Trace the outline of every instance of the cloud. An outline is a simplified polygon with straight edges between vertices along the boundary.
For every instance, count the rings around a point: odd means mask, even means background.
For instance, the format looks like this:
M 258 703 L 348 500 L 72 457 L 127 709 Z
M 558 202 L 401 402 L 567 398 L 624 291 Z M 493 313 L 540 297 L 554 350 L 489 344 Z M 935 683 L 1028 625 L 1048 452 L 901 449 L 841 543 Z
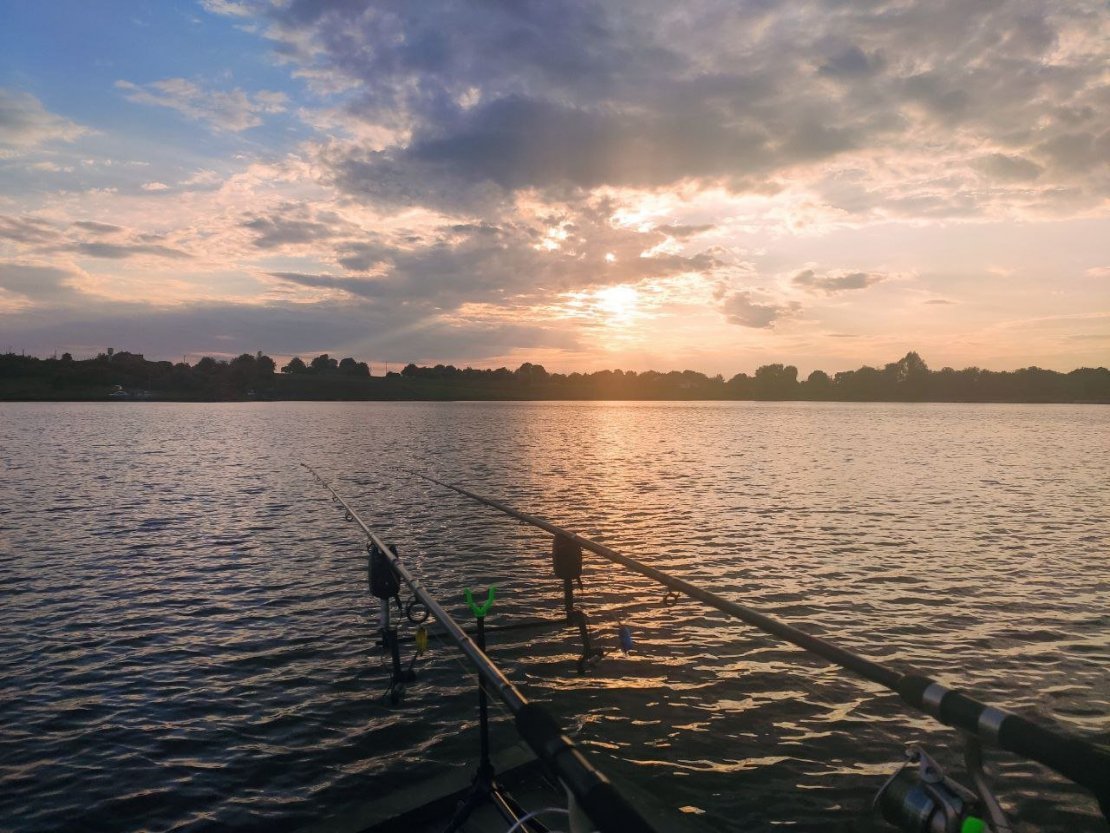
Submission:
M 522 188 L 564 200 L 576 189 L 620 188 L 693 190 L 723 187 L 736 194 L 771 193 L 785 181 L 817 189 L 832 170 L 850 171 L 860 177 L 858 213 L 864 218 L 967 219 L 1027 212 L 1067 216 L 1091 210 L 1110 194 L 1110 169 L 1097 164 L 1110 119 L 1098 92 L 1103 62 L 1090 33 L 1105 25 L 1098 3 L 1083 0 L 1048 12 L 1028 0 L 975 7 L 801 2 L 787 15 L 765 5 L 704 1 L 695 15 L 662 2 L 572 3 L 555 12 L 539 4 L 457 4 L 434 2 L 386 7 L 340 2 L 260 2 L 238 4 L 236 15 L 249 8 L 279 52 L 305 78 L 327 80 L 330 91 L 342 90 L 344 116 L 365 126 L 361 139 L 330 139 L 318 160 L 326 181 L 366 203 L 381 207 L 427 206 L 460 213 L 483 213 L 512 202 Z
M 191 255 L 181 250 L 161 245 L 145 243 L 124 243 L 116 244 L 100 242 L 80 242 L 67 245 L 64 249 L 92 257 L 110 259 L 124 259 L 139 255 L 149 255 L 173 259 L 189 259 Z
M 340 289 L 353 295 L 448 310 L 470 303 L 525 304 L 553 298 L 563 292 L 587 286 L 626 284 L 690 273 L 710 272 L 719 265 L 712 253 L 641 255 L 667 238 L 663 234 L 613 228 L 605 218 L 584 209 L 564 215 L 563 238 L 555 249 L 542 246 L 545 228 L 520 222 L 497 225 L 486 223 L 445 225 L 423 236 L 401 234 L 395 238 L 363 233 L 335 243 L 338 263 L 352 272 L 374 272 L 372 279 L 325 274 L 275 273 L 274 277 L 306 286 Z M 323 232 L 310 223 L 308 229 L 296 224 L 290 229 L 282 228 L 282 243 Z
M 1078 2 L 1048 13 L 1032 1 L 1001 5 L 845 4 L 813 0 L 782 14 L 765 5 L 706 1 L 694 15 L 663 2 L 540 4 L 459 4 L 432 2 L 384 7 L 345 2 L 210 3 L 212 12 L 262 17 L 280 55 L 308 79 L 328 79 L 332 90 L 351 85 L 342 113 L 377 133 L 377 141 L 333 141 L 320 158 L 330 182 L 374 204 L 430 205 L 457 211 L 503 201 L 521 189 L 597 189 L 601 187 L 661 188 L 692 182 L 762 193 L 780 176 L 821 178 L 827 165 L 850 159 L 873 180 L 868 190 L 899 216 L 966 217 L 1030 201 L 1031 194 L 998 190 L 977 194 L 957 177 L 935 178 L 910 195 L 889 174 L 901 157 L 966 164 L 1002 184 L 1036 181 L 1046 206 L 1060 214 L 1110 192 L 1110 176 L 1079 177 L 1103 155 L 1110 118 L 1098 92 L 1103 63 L 1084 37 L 1103 23 L 1096 2 Z M 859 162 L 881 148 L 893 165 L 860 167 Z M 1069 199 L 1058 196 L 1064 180 L 1076 190 Z M 1001 148 L 984 157 L 982 147 Z
M 33 217 L 16 217 L 0 215 L 0 238 L 23 244 L 43 244 L 57 240 L 60 235 L 54 223 Z
M 381 222 L 336 206 L 288 201 L 243 216 L 238 225 L 251 233 L 253 247 L 269 254 L 315 258 L 320 268 L 265 269 L 280 281 L 306 287 L 341 290 L 352 296 L 429 309 L 454 310 L 466 304 L 495 304 L 507 309 L 555 303 L 561 294 L 588 288 L 659 280 L 686 274 L 709 274 L 723 265 L 718 252 L 662 247 L 672 238 L 660 230 L 616 225 L 612 219 L 613 205 L 605 199 L 538 203 L 490 214 L 486 220 L 469 220 L 424 212 L 411 213 L 402 219 Z
M 713 224 L 683 225 L 672 225 L 667 224 L 656 227 L 656 230 L 662 233 L 680 240 L 684 240 L 715 229 L 717 227 Z
M 261 350 L 273 354 L 306 356 L 325 351 L 390 363 L 438 361 L 474 362 L 515 349 L 579 349 L 576 335 L 564 330 L 505 320 L 458 321 L 423 311 L 361 303 L 271 304 L 200 304 L 163 308 L 142 304 L 104 303 L 82 297 L 82 304 L 70 307 L 54 306 L 26 311 L 10 318 L 4 332 L 32 351 L 48 352 L 63 344 L 76 351 L 102 349 L 107 345 L 156 356 L 211 352 L 217 344 L 226 355 Z M 41 288 L 47 279 L 61 282 L 66 274 L 58 270 L 58 275 L 31 275 Z M 6 267 L 0 265 L 0 288 L 5 286 Z
M 251 8 L 251 4 L 245 2 L 241 3 L 230 0 L 202 0 L 201 4 L 204 9 L 210 13 L 226 15 L 238 17 L 248 17 L 255 11 Z
M 508 97 L 466 111 L 444 129 L 415 136 L 409 144 L 381 151 L 365 150 L 355 143 L 333 146 L 321 159 L 331 183 L 347 193 L 358 194 L 375 203 L 400 206 L 425 205 L 458 211 L 511 201 L 515 192 L 531 189 L 593 189 L 605 186 L 659 188 L 686 178 L 718 179 L 766 169 L 767 139 L 760 127 L 728 127 L 713 117 L 625 112 L 571 107 L 558 103 Z
M 263 124 L 262 115 L 284 112 L 287 99 L 285 93 L 266 91 L 249 94 L 240 89 L 225 91 L 206 90 L 185 78 L 170 78 L 141 86 L 125 80 L 116 81 L 115 86 L 124 92 L 127 99 L 137 103 L 170 108 L 192 120 L 206 123 L 217 131 L 240 132 Z
M 1011 156 L 999 153 L 994 153 L 975 160 L 971 163 L 973 168 L 989 177 L 1008 182 L 1023 182 L 1035 180 L 1044 171 L 1043 167 L 1023 157 Z
M 745 290 L 735 292 L 725 297 L 721 308 L 729 323 L 751 328 L 771 328 L 779 320 L 791 317 L 800 311 L 800 305 L 796 303 L 784 304 L 760 303 L 755 300 L 753 292 Z
M 222 179 L 221 175 L 215 171 L 207 169 L 202 169 L 195 172 L 177 184 L 184 186 L 195 188 L 199 187 L 210 188 L 215 186 L 221 183 Z
M 257 234 L 252 244 L 259 249 L 274 249 L 328 240 L 340 236 L 345 232 L 349 233 L 354 230 L 333 212 L 323 212 L 317 217 L 310 209 L 301 204 L 286 203 L 278 206 L 266 215 L 253 215 L 241 222 L 240 226 Z
M 30 164 L 30 169 L 38 171 L 42 171 L 50 173 L 71 173 L 75 170 L 73 166 L 65 165 L 60 165 L 51 161 L 38 161 Z
M 24 297 L 34 302 L 56 302 L 68 299 L 75 291 L 70 282 L 76 275 L 64 269 L 48 266 L 8 262 L 0 264 L 0 288 Z
M 72 223 L 73 226 L 88 232 L 99 235 L 115 234 L 125 231 L 122 227 L 115 225 L 92 221 L 77 221 Z
M 1036 146 L 1036 151 L 1063 170 L 1074 172 L 1098 171 L 1110 165 L 1110 130 L 1105 130 L 1099 136 L 1093 132 L 1070 132 L 1050 138 Z
M 834 78 L 852 80 L 870 75 L 886 64 L 881 55 L 867 55 L 858 46 L 850 45 L 830 56 L 827 60 L 819 69 L 820 74 Z
M 187 259 L 193 257 L 188 252 L 162 244 L 162 235 L 141 233 L 115 225 L 83 220 L 68 223 L 68 228 L 64 229 L 55 223 L 35 217 L 15 217 L 0 215 L 0 239 L 7 239 L 18 245 L 24 253 L 35 256 L 72 252 L 92 257 L 118 260 L 140 255 L 148 255 L 172 259 Z M 114 239 L 110 242 L 105 241 L 105 237 Z
M 70 142 L 90 131 L 84 127 L 46 110 L 38 99 L 30 94 L 0 87 L 0 148 L 5 147 L 20 151 L 24 151 L 52 141 Z
M 809 290 L 823 292 L 827 294 L 834 294 L 846 291 L 864 289 L 884 280 L 885 276 L 874 273 L 859 272 L 831 273 L 819 275 L 812 269 L 806 269 L 793 277 L 791 282 L 796 286 Z

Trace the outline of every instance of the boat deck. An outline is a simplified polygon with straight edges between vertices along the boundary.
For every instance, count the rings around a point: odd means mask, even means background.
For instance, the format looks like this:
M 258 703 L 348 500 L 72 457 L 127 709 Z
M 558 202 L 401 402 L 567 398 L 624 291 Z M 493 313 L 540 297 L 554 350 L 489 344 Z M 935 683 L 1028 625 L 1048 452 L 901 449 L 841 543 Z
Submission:
M 392 793 L 375 801 L 353 806 L 299 831 L 304 833 L 441 833 L 470 788 L 474 774 L 473 770 L 456 770 Z M 494 755 L 493 762 L 498 781 L 526 811 L 566 805 L 566 796 L 547 779 L 536 757 L 524 745 L 513 745 Z M 461 830 L 467 833 L 503 833 L 509 825 L 491 803 L 485 801 L 471 813 Z M 552 814 L 540 820 L 555 828 L 563 828 L 559 816 Z

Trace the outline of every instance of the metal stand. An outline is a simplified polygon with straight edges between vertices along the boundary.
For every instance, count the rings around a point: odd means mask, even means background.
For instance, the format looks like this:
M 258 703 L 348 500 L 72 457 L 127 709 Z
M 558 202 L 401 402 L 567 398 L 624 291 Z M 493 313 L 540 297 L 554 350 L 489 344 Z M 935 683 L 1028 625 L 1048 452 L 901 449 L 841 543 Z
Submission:
M 380 600 L 379 629 L 382 651 L 389 653 L 391 665 L 390 683 L 387 693 L 391 706 L 400 704 L 404 697 L 407 685 L 415 680 L 416 675 L 411 666 L 407 669 L 402 666 L 399 641 L 397 630 L 392 623 L 389 603 L 387 599 Z
M 964 756 L 965 764 L 979 798 L 987 812 L 990 821 L 991 833 L 1011 833 L 1012 829 L 1006 815 L 990 787 L 984 768 L 982 744 L 978 738 L 969 734 L 965 733 L 965 743 Z
M 479 692 L 480 752 L 478 779 L 492 782 L 494 773 L 490 757 L 488 706 L 488 696 L 484 684 L 479 680 L 478 694 Z M 485 653 L 486 649 L 485 626 L 484 628 L 485 617 L 481 616 L 476 619 L 477 624 L 476 639 L 479 648 Z
M 501 788 L 496 779 L 490 755 L 488 696 L 484 684 L 479 680 L 478 694 L 480 754 L 478 768 L 468 794 L 459 804 L 444 833 L 456 833 L 476 809 L 486 802 L 492 803 L 507 823 L 514 824 L 527 813 Z M 475 640 L 480 650 L 485 654 L 486 648 L 484 616 L 477 616 Z M 543 833 L 548 829 L 537 821 L 530 820 L 520 829 L 537 833 Z
M 592 641 L 588 626 L 588 617 L 582 609 L 575 607 L 568 619 L 577 625 L 582 643 L 582 655 L 578 658 L 577 668 L 579 675 L 585 674 L 587 670 L 603 658 L 604 650 L 593 647 Z

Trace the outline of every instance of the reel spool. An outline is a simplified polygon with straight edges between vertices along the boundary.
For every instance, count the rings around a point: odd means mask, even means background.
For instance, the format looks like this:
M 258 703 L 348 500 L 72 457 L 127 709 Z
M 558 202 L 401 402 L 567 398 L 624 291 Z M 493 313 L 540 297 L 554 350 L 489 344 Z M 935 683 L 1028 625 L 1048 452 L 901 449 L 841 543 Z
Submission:
M 979 792 L 973 791 L 948 776 L 942 767 L 919 745 L 906 748 L 906 760 L 878 791 L 873 806 L 878 807 L 887 822 L 908 833 L 1010 833 L 1010 828 L 995 798 L 987 788 L 976 744 L 974 753 L 966 756 L 970 774 Z M 991 817 L 990 827 L 983 817 L 984 808 Z

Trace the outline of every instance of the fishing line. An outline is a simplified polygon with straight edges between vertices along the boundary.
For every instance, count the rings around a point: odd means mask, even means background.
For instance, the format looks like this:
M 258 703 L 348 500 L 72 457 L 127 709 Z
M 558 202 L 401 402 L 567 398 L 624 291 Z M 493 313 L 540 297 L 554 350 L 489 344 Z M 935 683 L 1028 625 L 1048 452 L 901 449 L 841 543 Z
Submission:
M 618 645 L 626 654 L 631 645 L 624 645 L 624 621 L 631 621 L 633 615 L 656 611 L 660 602 L 627 602 L 628 595 L 650 592 L 653 585 L 633 574 L 631 582 L 618 585 L 613 572 L 603 568 L 595 562 L 587 562 L 592 593 L 599 605 L 606 607 L 598 615 L 614 622 L 621 630 L 618 636 Z M 845 702 L 832 700 L 830 693 L 816 688 L 817 684 L 803 676 L 797 668 L 788 666 L 785 671 L 793 684 L 807 694 L 818 711 L 832 712 L 845 707 Z M 896 749 L 904 749 L 905 743 L 879 721 L 869 722 L 877 734 Z M 669 611 L 687 600 L 674 590 L 667 589 L 661 603 Z M 783 645 L 774 643 L 762 632 L 756 630 L 750 636 L 758 647 L 782 650 Z M 680 618 L 683 614 L 676 612 L 667 618 L 672 628 L 682 628 L 686 623 Z M 734 680 L 725 674 L 715 671 L 714 678 L 727 685 Z M 669 641 L 683 653 L 697 646 L 680 642 L 675 646 L 673 639 Z M 868 696 L 855 707 L 874 702 L 878 697 L 863 689 Z M 669 623 L 661 622 L 655 626 L 665 634 Z
M 623 628 L 625 621 L 632 621 L 632 615 L 656 610 L 660 602 L 623 602 L 629 593 L 650 592 L 653 583 L 650 579 L 633 575 L 631 584 L 618 587 L 612 570 L 604 570 L 596 563 L 587 562 L 590 568 L 590 579 L 601 604 L 607 604 L 605 597 L 615 598 L 617 602 L 608 606 L 620 608 L 622 615 L 618 616 L 614 611 L 609 609 L 602 611 L 601 615 Z M 816 705 L 831 711 L 844 707 L 845 702 L 832 700 L 829 692 L 818 689 L 812 680 L 802 675 L 798 669 L 788 667 L 781 672 L 788 674 L 793 684 L 809 695 Z M 905 742 L 884 725 L 884 721 L 869 721 L 870 728 L 896 749 L 905 748 Z M 756 629 L 749 634 L 749 638 L 758 645 L 770 650 L 782 649 L 781 644 L 776 643 L 767 635 Z M 661 603 L 669 610 L 673 610 L 678 604 L 690 601 L 673 589 L 666 588 Z M 452 653 L 450 659 L 469 676 L 477 680 L 477 675 L 466 666 L 458 656 Z M 877 703 L 880 695 L 862 690 L 870 696 L 852 708 Z M 629 650 L 623 643 L 623 633 L 618 633 L 617 644 L 626 654 Z M 716 679 L 726 683 L 731 679 L 726 675 L 715 673 Z M 672 618 L 672 623 L 681 626 L 681 621 Z M 514 625 L 502 625 L 490 627 L 510 628 Z M 499 702 L 497 707 L 505 709 Z M 602 587 L 596 588 L 598 582 Z M 677 647 L 682 647 L 681 641 Z
M 796 667 L 791 667 L 787 663 L 787 668 L 779 672 L 787 675 L 794 686 L 808 695 L 819 720 L 822 708 L 826 714 L 845 708 L 845 702 L 832 699 L 831 693 L 818 687 L 819 683 L 808 677 Z M 604 591 L 620 599 L 645 588 L 628 587 L 624 590 L 617 589 L 612 573 L 594 564 L 591 571 L 599 577 Z M 884 741 L 892 746 L 892 750 L 903 750 L 906 746 L 905 740 L 884 725 L 884 721 L 868 720 L 866 726 Z M 672 591 L 668 591 L 661 603 L 665 609 L 662 615 L 669 620 L 672 626 L 683 627 L 682 613 L 675 610 L 677 604 L 687 601 Z M 783 650 L 781 643 L 775 643 L 766 635 L 756 630 L 749 635 L 754 647 L 775 650 Z M 618 604 L 626 614 L 634 609 L 641 613 L 655 610 L 660 603 L 639 603 L 634 605 Z M 742 679 L 722 671 L 713 671 L 715 680 L 727 686 L 738 683 L 742 685 Z M 876 703 L 880 695 L 861 689 L 868 696 L 855 705 L 853 709 Z M 681 642 L 675 644 L 673 638 L 669 642 L 682 653 L 697 649 L 698 645 Z M 816 727 L 804 725 L 814 722 L 814 718 L 799 718 L 800 729 L 816 731 Z M 655 626 L 666 636 L 667 623 L 661 622 Z M 607 616 L 619 622 L 612 612 L 605 612 Z M 661 735 L 655 734 L 655 739 L 663 739 Z M 642 626 L 647 627 L 649 622 L 643 621 Z
M 784 663 L 787 667 L 777 672 L 788 675 L 792 683 L 810 696 L 816 706 L 822 706 L 829 712 L 845 707 L 845 702 L 832 699 L 831 692 L 818 688 L 820 683 L 805 675 L 801 669 Z M 676 609 L 679 604 L 687 605 L 695 600 L 683 598 L 677 591 L 668 590 L 664 594 L 661 603 L 643 603 L 636 606 L 645 611 L 655 610 L 660 604 L 672 614 L 672 619 L 681 627 L 683 623 L 678 617 L 682 615 Z M 897 750 L 905 749 L 906 741 L 886 727 L 882 721 L 868 721 L 868 727 Z M 775 641 L 768 635 L 754 628 L 746 636 L 756 647 L 771 650 L 783 650 L 785 646 Z M 878 703 L 883 694 L 868 691 L 864 688 L 858 690 L 867 695 L 854 709 L 865 705 Z M 613 584 L 612 575 L 595 565 L 594 569 L 604 577 L 607 588 L 612 593 Z M 715 678 L 725 684 L 738 681 L 738 677 L 731 677 L 725 672 L 715 671 Z M 634 576 L 634 580 L 642 578 L 644 588 L 651 588 L 650 578 Z M 696 645 L 685 645 L 680 641 L 676 647 L 696 650 Z M 810 656 L 802 649 L 795 648 L 800 657 Z M 793 650 L 795 645 L 785 650 Z

